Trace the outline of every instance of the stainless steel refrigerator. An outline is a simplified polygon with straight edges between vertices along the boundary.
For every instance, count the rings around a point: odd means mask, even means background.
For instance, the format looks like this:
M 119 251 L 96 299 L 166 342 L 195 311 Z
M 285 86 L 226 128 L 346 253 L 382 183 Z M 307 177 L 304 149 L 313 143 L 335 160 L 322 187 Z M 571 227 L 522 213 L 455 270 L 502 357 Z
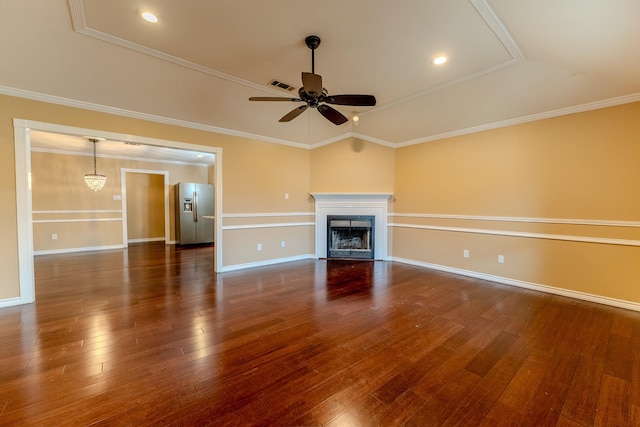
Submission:
M 212 184 L 190 183 L 181 183 L 175 184 L 176 226 L 176 237 L 179 245 L 189 244 L 212 243 L 214 239 L 214 220 L 206 217 L 214 217 L 214 187 Z

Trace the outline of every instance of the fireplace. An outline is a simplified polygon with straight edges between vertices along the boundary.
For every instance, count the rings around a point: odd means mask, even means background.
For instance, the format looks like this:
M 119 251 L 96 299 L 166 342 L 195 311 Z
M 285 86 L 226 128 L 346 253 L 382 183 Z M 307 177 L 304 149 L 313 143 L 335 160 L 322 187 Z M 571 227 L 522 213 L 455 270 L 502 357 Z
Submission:
M 374 259 L 374 230 L 375 216 L 328 215 L 327 218 L 327 258 Z
M 391 193 L 311 193 L 315 200 L 315 258 L 328 258 L 328 216 L 350 216 L 355 217 L 370 216 L 374 217 L 372 228 L 372 259 L 379 260 L 387 260 L 387 209 Z

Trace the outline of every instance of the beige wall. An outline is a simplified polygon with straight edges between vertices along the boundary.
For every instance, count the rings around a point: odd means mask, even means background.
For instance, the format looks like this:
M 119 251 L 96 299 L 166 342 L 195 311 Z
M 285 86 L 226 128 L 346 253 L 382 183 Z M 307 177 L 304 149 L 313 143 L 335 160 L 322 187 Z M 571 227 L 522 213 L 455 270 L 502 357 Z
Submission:
M 31 155 L 32 174 L 33 244 L 35 252 L 63 250 L 75 248 L 107 247 L 122 246 L 121 202 L 113 200 L 112 194 L 120 194 L 119 171 L 114 162 L 103 162 L 100 158 L 98 171 L 108 176 L 104 189 L 98 192 L 90 191 L 84 182 L 84 174 L 94 171 L 92 157 L 35 152 Z
M 640 303 L 640 248 L 624 242 L 640 243 L 640 166 L 640 102 L 540 121 L 407 147 L 396 150 L 394 202 L 393 256 L 397 257 L 522 281 Z M 633 222 L 630 227 L 614 226 L 619 221 Z M 538 219 L 558 219 L 557 223 L 538 223 Z M 497 255 L 504 255 L 505 263 L 497 263 Z M 463 258 L 464 249 L 470 250 L 470 258 Z
M 313 212 L 313 203 L 309 196 L 310 156 L 309 150 L 295 148 L 263 142 L 241 139 L 241 143 L 232 146 L 226 147 L 223 155 L 224 191 L 224 213 L 264 213 L 287 212 Z M 289 198 L 284 198 L 287 193 Z
M 309 194 L 310 151 L 257 141 L 243 140 L 243 144 L 238 144 L 225 149 L 223 156 L 224 194 L 223 242 L 225 254 L 224 266 L 238 266 L 271 260 L 293 258 L 313 254 L 313 226 L 309 225 L 314 219 L 308 215 L 313 212 L 313 201 Z M 259 243 L 263 247 L 260 252 L 257 247 Z M 281 241 L 285 241 L 285 248 L 281 247 Z
M 394 186 L 394 149 L 366 141 L 354 138 L 350 138 L 315 149 L 311 152 L 311 192 L 360 193 L 393 192 Z
M 225 253 L 228 265 L 239 266 L 246 264 L 266 262 L 273 260 L 292 258 L 302 255 L 314 254 L 314 226 L 293 226 L 266 228 L 257 234 L 254 229 L 237 229 L 225 231 Z M 261 252 L 256 250 L 258 242 L 262 248 Z M 281 242 L 286 242 L 283 248 Z M 247 251 L 251 253 L 247 258 Z
M 429 212 L 486 215 L 532 216 L 536 217 L 638 220 L 640 200 L 631 196 L 636 194 L 635 183 L 639 182 L 640 172 L 637 163 L 640 147 L 637 142 L 640 132 L 640 103 L 631 104 L 518 125 L 399 149 L 396 153 L 396 192 L 397 206 L 404 212 Z

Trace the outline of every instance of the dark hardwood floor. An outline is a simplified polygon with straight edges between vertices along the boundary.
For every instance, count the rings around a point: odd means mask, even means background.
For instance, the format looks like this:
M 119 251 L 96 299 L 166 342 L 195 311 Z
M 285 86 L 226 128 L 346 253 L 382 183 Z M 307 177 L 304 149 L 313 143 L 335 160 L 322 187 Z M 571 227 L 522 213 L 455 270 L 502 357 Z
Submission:
M 414 426 L 627 426 L 640 425 L 640 313 L 574 300 L 390 262 L 308 260 L 214 276 L 212 247 L 182 249 L 162 244 L 136 244 L 126 250 L 36 257 L 37 299 L 35 304 L 0 309 L 0 425 L 107 425 Z

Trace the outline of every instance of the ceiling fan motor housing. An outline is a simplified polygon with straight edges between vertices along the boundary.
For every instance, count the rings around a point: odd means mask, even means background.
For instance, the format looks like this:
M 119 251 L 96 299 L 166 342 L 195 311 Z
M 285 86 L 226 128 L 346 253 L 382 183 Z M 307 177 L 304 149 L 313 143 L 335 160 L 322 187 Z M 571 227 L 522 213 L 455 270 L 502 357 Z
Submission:
M 318 36 L 312 35 L 309 36 L 304 39 L 307 46 L 307 47 L 313 50 L 317 48 L 320 44 L 321 40 Z

